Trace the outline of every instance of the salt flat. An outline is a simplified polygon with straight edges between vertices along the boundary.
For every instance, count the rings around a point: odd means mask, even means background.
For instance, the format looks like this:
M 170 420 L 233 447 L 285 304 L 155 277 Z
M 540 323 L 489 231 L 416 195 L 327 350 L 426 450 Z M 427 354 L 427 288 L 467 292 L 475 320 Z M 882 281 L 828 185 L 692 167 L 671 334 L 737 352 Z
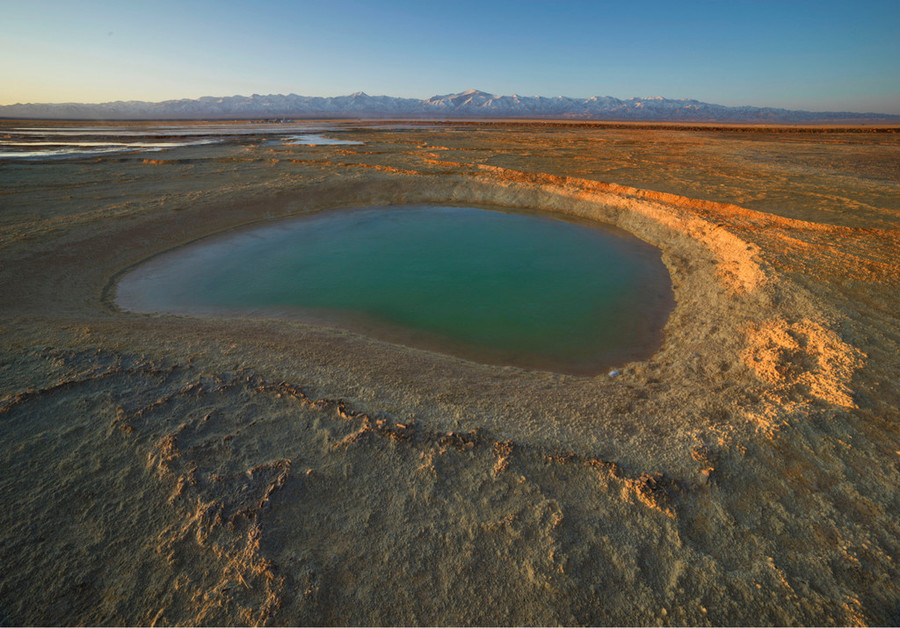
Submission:
M 890 624 L 900 622 L 900 316 L 900 135 L 893 129 L 650 127 L 533 123 L 382 124 L 331 122 L 323 135 L 361 145 L 297 145 L 249 131 L 216 143 L 54 161 L 0 161 L 0 502 L 0 622 L 34 624 L 532 624 Z M 429 203 L 536 209 L 611 223 L 660 248 L 677 299 L 660 351 L 645 361 L 623 365 L 619 377 L 582 377 L 480 364 L 296 320 L 208 319 L 122 312 L 112 300 L 118 276 L 155 255 L 215 233 L 328 208 Z

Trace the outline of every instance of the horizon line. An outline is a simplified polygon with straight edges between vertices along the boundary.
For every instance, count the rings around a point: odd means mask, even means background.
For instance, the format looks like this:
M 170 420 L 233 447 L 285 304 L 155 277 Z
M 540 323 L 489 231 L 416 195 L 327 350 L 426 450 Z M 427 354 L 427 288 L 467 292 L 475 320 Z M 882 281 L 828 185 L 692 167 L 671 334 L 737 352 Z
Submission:
M 207 95 L 195 97 L 168 98 L 161 100 L 123 99 L 89 102 L 82 101 L 22 102 L 0 104 L 0 109 L 8 107 L 45 106 L 63 106 L 67 105 L 90 106 L 135 103 L 154 105 L 168 103 L 198 101 L 209 99 L 284 97 L 294 97 L 326 100 L 359 96 L 365 96 L 371 98 L 386 98 L 415 101 L 425 103 L 432 99 L 477 94 L 487 96 L 495 99 L 511 98 L 566 99 L 577 101 L 588 101 L 594 99 L 614 99 L 622 102 L 645 101 L 689 102 L 731 109 L 774 110 L 778 111 L 820 114 L 842 114 L 887 116 L 900 118 L 900 114 L 873 111 L 829 110 L 796 109 L 769 105 L 724 105 L 714 102 L 704 101 L 689 97 L 673 98 L 658 95 L 652 96 L 633 96 L 626 98 L 607 95 L 595 95 L 582 97 L 561 95 L 545 96 L 540 94 L 526 95 L 517 93 L 509 94 L 499 94 L 471 88 L 463 91 L 437 94 L 424 98 L 401 96 L 394 96 L 387 94 L 370 94 L 362 90 L 335 96 L 304 95 L 293 91 L 288 93 L 280 92 L 222 95 Z

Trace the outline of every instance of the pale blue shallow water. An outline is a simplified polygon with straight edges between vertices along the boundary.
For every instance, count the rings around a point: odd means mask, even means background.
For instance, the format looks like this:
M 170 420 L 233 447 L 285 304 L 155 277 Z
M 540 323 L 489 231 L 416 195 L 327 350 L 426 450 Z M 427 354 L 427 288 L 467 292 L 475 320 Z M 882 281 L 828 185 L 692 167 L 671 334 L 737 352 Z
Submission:
M 331 211 L 204 240 L 154 259 L 122 279 L 117 300 L 123 308 L 144 312 L 167 312 L 203 316 L 288 316 L 339 326 L 393 342 L 444 352 L 477 361 L 586 374 L 649 355 L 659 346 L 662 328 L 673 305 L 670 279 L 657 249 L 623 232 L 551 218 L 545 214 L 509 212 L 460 207 L 408 206 Z

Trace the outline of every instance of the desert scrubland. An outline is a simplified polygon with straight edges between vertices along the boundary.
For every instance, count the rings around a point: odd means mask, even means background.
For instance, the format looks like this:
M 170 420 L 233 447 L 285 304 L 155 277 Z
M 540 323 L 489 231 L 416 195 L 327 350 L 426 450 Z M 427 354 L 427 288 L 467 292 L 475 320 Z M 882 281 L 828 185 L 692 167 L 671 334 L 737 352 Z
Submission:
M 0 162 L 0 624 L 895 624 L 900 622 L 900 137 L 896 130 L 667 128 L 523 123 L 404 125 L 342 123 L 330 135 L 364 144 L 302 147 L 251 135 L 220 144 L 84 159 Z M 659 247 L 672 279 L 676 304 L 659 351 L 646 361 L 621 365 L 620 376 L 583 377 L 479 364 L 297 321 L 138 315 L 115 305 L 116 278 L 152 256 L 211 234 L 328 208 L 407 203 L 478 205 L 537 209 L 612 223 Z

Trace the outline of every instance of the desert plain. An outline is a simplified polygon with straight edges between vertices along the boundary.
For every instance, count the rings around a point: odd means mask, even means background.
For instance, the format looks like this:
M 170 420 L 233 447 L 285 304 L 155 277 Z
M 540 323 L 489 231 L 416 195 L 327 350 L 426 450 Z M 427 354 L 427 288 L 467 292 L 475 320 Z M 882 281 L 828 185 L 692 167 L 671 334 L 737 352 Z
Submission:
M 252 134 L 209 145 L 62 160 L 0 161 L 0 624 L 330 624 L 887 625 L 900 618 L 900 128 L 682 126 L 511 122 L 401 124 L 330 121 L 329 135 L 362 145 L 295 145 Z M 208 236 L 325 209 L 409 203 L 522 208 L 613 224 L 658 247 L 672 280 L 675 304 L 658 351 L 645 361 L 621 364 L 619 375 L 586 377 L 473 362 L 297 320 L 205 318 L 127 312 L 116 305 L 116 281 L 148 258 Z

